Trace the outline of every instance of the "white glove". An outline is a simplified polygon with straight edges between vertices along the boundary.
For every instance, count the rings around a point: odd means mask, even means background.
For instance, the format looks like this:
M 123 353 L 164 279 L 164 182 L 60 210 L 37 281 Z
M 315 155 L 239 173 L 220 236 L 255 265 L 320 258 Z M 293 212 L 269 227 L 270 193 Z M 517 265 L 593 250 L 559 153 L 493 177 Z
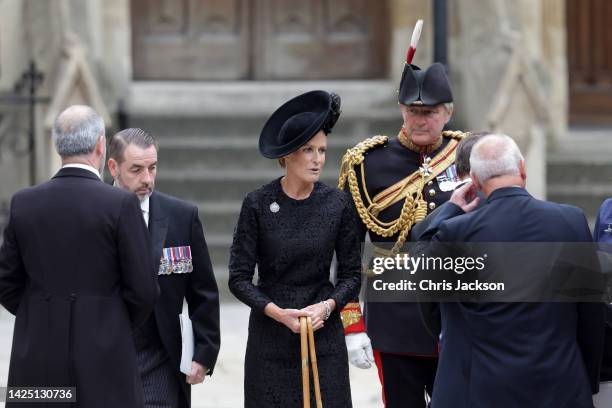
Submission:
M 367 369 L 371 367 L 374 362 L 373 352 L 370 339 L 366 333 L 362 332 L 363 333 L 355 333 L 347 334 L 345 338 L 348 354 L 349 363 L 361 369 Z

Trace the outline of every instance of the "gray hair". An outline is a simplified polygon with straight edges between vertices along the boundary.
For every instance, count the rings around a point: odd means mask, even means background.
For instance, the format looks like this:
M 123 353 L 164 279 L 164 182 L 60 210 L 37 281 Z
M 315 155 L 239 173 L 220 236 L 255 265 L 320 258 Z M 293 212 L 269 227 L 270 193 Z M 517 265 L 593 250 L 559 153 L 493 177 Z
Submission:
M 492 178 L 500 176 L 520 174 L 520 164 L 524 159 L 516 142 L 508 136 L 503 134 L 489 134 L 480 139 L 474 146 L 470 158 L 470 163 L 471 171 L 478 179 L 481 184 Z
M 121 164 L 124 159 L 124 152 L 128 145 L 135 145 L 144 149 L 154 146 L 158 151 L 158 144 L 154 137 L 144 130 L 139 128 L 128 128 L 122 130 L 111 137 L 109 144 L 109 157 L 115 160 L 117 163 Z
M 59 114 L 54 123 L 52 133 L 52 139 L 58 153 L 62 158 L 89 154 L 93 152 L 96 144 L 100 138 L 105 135 L 105 128 L 103 119 L 89 106 L 81 105 L 72 105 Z
M 447 112 L 447 113 L 451 114 L 454 109 L 454 104 L 453 102 L 449 102 L 447 103 L 443 103 L 443 105 Z

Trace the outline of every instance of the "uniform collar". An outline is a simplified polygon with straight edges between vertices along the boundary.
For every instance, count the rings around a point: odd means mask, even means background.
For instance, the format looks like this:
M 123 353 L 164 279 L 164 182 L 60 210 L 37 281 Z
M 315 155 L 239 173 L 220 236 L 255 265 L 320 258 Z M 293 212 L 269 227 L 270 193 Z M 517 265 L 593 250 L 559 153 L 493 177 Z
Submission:
M 443 138 L 441 134 L 437 141 L 430 145 L 424 146 L 420 146 L 413 143 L 405 132 L 404 128 L 402 127 L 398 135 L 398 139 L 401 145 L 414 152 L 419 153 L 424 153 L 428 154 L 438 149 L 443 144 Z

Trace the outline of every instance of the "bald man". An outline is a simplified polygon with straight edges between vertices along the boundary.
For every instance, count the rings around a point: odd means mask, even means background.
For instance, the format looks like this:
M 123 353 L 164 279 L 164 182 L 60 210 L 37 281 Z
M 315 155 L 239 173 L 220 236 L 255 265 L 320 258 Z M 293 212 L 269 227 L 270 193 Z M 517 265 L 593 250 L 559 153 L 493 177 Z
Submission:
M 569 302 L 503 303 L 441 302 L 442 328 L 442 345 L 432 404 L 436 408 L 494 407 L 499 408 L 529 407 L 546 408 L 570 407 L 575 408 L 589 408 L 593 407 L 592 394 L 598 390 L 599 370 L 603 349 L 604 311 L 602 304 Z M 450 210 L 433 238 L 434 242 L 470 242 L 591 243 L 591 235 L 584 213 L 579 208 L 535 199 L 525 189 L 527 174 L 523 157 L 516 143 L 507 135 L 486 135 L 474 145 L 470 158 L 472 184 L 465 185 L 454 192 L 450 200 L 455 210 L 453 215 Z M 475 196 L 476 189 L 486 198 L 486 202 L 478 211 L 474 211 L 480 199 Z M 525 259 L 525 267 L 529 266 L 530 259 Z

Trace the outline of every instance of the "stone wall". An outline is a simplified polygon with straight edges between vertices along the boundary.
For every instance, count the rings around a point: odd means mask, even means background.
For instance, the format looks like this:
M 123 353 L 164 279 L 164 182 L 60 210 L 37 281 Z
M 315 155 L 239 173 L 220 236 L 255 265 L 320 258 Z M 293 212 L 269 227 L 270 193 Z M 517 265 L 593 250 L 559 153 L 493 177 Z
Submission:
M 118 59 L 113 57 L 116 48 L 129 47 L 129 41 L 119 35 L 121 31 L 113 26 L 114 20 L 107 17 L 121 6 L 120 1 L 82 0 L 0 0 L 0 92 L 14 92 L 13 87 L 27 68 L 30 61 L 35 61 L 44 78 L 37 90 L 38 95 L 53 98 L 51 102 L 36 105 L 35 152 L 36 171 L 35 180 L 39 182 L 47 179 L 58 169 L 59 161 L 51 142 L 51 128 L 49 118 L 71 103 L 87 103 L 106 113 L 106 103 L 116 105 L 119 95 L 128 89 L 128 79 L 119 80 L 117 73 L 123 72 L 114 65 Z M 29 124 L 26 105 L 0 105 L 0 208 L 18 189 L 30 184 L 30 155 L 27 151 Z M 71 67 L 72 50 L 81 48 L 85 69 L 77 70 L 74 78 L 66 79 Z M 105 42 L 121 43 L 115 47 L 105 47 Z M 63 99 L 57 97 L 63 86 L 65 95 Z M 82 75 L 82 71 L 89 73 L 90 82 Z M 104 96 L 96 101 L 96 93 L 100 93 Z M 127 7 L 128 0 L 123 0 L 123 4 Z
M 407 51 L 409 46 L 414 27 L 418 19 L 424 19 L 423 29 L 413 63 L 419 66 L 427 66 L 432 62 L 433 54 L 433 24 L 432 1 L 428 0 L 390 0 L 390 22 L 392 33 L 391 37 L 390 54 L 391 61 L 390 65 L 390 78 L 393 82 L 395 87 L 399 86 L 399 82 L 404 65 Z
M 449 0 L 449 58 L 456 103 L 454 126 L 461 129 L 503 131 L 515 136 L 531 162 L 540 164 L 530 166 L 530 188 L 540 196 L 544 195 L 544 163 L 547 146 L 566 135 L 567 107 L 564 0 L 519 0 L 512 4 L 503 0 Z M 40 94 L 53 95 L 61 78 L 66 55 L 62 52 L 67 36 L 74 36 L 86 51 L 86 58 L 106 108 L 113 115 L 119 102 L 128 98 L 132 81 L 130 0 L 0 0 L 0 90 L 5 90 L 13 84 L 30 58 L 35 58 L 45 76 Z M 414 63 L 425 66 L 432 62 L 433 26 L 432 0 L 389 0 L 390 60 L 388 78 L 390 109 L 394 109 L 397 87 L 414 24 L 420 18 L 424 19 L 424 29 Z M 0 152 L 0 169 L 3 181 L 0 191 L 0 199 L 28 179 L 24 158 L 3 158 Z M 38 142 L 39 180 L 47 178 L 53 170 L 46 155 L 50 154 L 49 129 L 41 126 L 37 131 Z M 19 168 L 18 175 L 8 180 L 3 166 Z M 47 114 L 46 107 L 39 107 L 37 116 L 40 124 Z M 534 141 L 537 136 L 544 140 Z
M 457 98 L 456 120 L 466 129 L 487 130 L 506 133 L 516 139 L 527 159 L 528 175 L 528 188 L 535 196 L 544 198 L 546 194 L 545 183 L 546 153 L 549 145 L 565 135 L 567 126 L 567 72 L 565 62 L 565 39 L 564 2 L 559 0 L 522 0 L 512 3 L 501 0 L 449 0 L 452 11 L 451 30 L 450 61 Z
M 449 14 L 448 38 L 449 62 L 456 104 L 453 127 L 466 130 L 488 130 L 507 133 L 516 139 L 527 159 L 529 178 L 528 187 L 537 197 L 545 197 L 545 175 L 547 149 L 565 137 L 567 130 L 567 76 L 565 42 L 565 4 L 563 0 L 519 0 L 512 2 L 501 0 L 448 0 Z M 433 17 L 432 2 L 427 0 L 390 0 L 392 32 L 390 78 L 396 88 L 402 70 L 404 58 L 414 25 L 418 18 L 424 18 L 424 28 L 415 60 L 416 65 L 426 66 L 432 62 L 433 50 Z
M 25 107 L 8 105 L 3 103 L 0 107 L 0 213 L 6 208 L 6 204 L 15 191 L 28 184 L 29 176 L 29 157 L 27 153 L 27 128 L 25 124 L 27 119 Z M 27 38 L 20 22 L 24 21 L 25 8 L 23 2 L 19 0 L 0 0 L 0 93 L 13 93 L 15 84 L 19 81 L 23 73 L 27 67 L 28 57 L 26 44 Z M 4 217 L 0 214 L 0 225 Z

